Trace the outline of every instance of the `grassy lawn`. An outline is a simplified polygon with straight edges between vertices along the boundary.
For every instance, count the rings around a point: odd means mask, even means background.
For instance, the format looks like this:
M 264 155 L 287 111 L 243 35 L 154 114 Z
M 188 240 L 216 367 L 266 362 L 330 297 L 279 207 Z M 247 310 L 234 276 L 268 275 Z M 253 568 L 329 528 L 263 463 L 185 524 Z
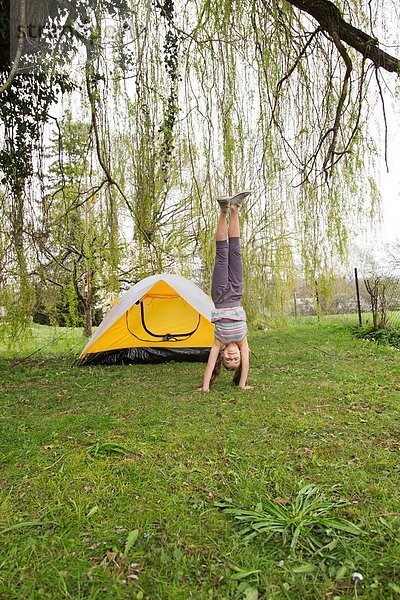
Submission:
M 73 364 L 73 357 L 84 344 L 78 331 L 57 332 L 38 326 L 22 351 L 9 358 L 3 348 L 0 363 L 0 598 L 145 599 L 293 599 L 350 598 L 381 599 L 400 598 L 399 437 L 399 355 L 397 350 L 353 338 L 345 325 L 332 322 L 317 324 L 312 320 L 250 335 L 254 354 L 251 372 L 252 391 L 234 390 L 226 373 L 208 395 L 194 390 L 194 384 L 201 380 L 204 364 L 80 368 Z M 297 514 L 300 530 L 299 544 L 290 546 L 293 523 L 289 522 L 287 536 L 273 529 L 246 540 L 242 525 L 219 504 L 262 512 L 269 504 L 293 517 L 291 505 L 304 485 L 313 484 L 325 499 L 325 508 L 330 517 L 346 519 L 363 530 L 359 535 L 318 525 L 318 509 L 312 515 L 318 527 L 314 531 L 304 513 Z M 313 531 L 321 544 L 312 548 Z M 354 571 L 362 574 L 363 580 L 352 579 Z

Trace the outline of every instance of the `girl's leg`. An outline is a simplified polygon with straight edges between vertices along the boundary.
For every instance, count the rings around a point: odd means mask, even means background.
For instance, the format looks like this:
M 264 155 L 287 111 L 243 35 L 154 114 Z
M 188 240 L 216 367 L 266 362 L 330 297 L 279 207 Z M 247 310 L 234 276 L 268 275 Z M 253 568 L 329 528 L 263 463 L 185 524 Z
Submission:
M 228 234 L 229 238 L 229 254 L 228 273 L 231 296 L 232 300 L 236 300 L 239 305 L 243 292 L 243 279 L 242 264 L 240 242 L 240 233 L 239 210 L 238 206 L 231 204 L 230 211 L 230 218 Z
M 216 246 L 216 254 L 212 278 L 211 296 L 216 306 L 224 301 L 226 292 L 229 287 L 228 265 L 229 261 L 228 235 L 227 220 L 227 213 L 221 210 L 215 234 Z
M 215 239 L 216 241 L 220 241 L 227 240 L 228 236 L 227 218 L 227 214 L 224 210 L 220 210 L 219 221 L 218 219 L 217 227 L 215 233 Z
M 239 206 L 232 204 L 230 208 L 230 216 L 228 234 L 229 238 L 234 237 L 240 238 L 240 231 L 239 210 Z

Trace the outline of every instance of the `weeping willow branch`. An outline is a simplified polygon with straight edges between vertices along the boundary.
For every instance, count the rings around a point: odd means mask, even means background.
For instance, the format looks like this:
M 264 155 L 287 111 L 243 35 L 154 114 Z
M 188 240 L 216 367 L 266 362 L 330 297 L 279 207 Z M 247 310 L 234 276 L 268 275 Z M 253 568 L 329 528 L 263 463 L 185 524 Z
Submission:
M 346 43 L 357 51 L 364 57 L 372 61 L 377 68 L 381 68 L 389 72 L 394 72 L 400 75 L 400 59 L 388 54 L 378 47 L 378 40 L 372 37 L 344 20 L 339 9 L 329 0 L 285 0 L 289 3 L 312 16 L 319 22 L 321 27 L 331 35 L 335 32 L 341 41 Z
M 278 82 L 276 86 L 275 100 L 274 105 L 272 109 L 271 121 L 273 120 L 279 99 L 279 93 L 281 89 L 284 82 L 289 79 L 294 72 L 298 66 L 302 58 L 305 54 L 307 50 L 310 46 L 313 40 L 316 36 L 323 29 L 319 26 L 309 37 L 306 43 L 301 50 L 292 66 Z
M 276 88 L 278 93 L 284 82 L 290 77 L 297 67 L 301 59 L 304 55 L 311 44 L 311 43 L 315 37 L 322 29 L 321 27 L 318 27 L 309 37 L 306 43 L 301 50 L 292 66 L 282 78 L 278 81 Z
M 383 116 L 384 124 L 384 145 L 385 161 L 387 172 L 389 172 L 388 157 L 388 125 L 387 120 L 386 111 L 382 88 L 377 69 L 375 69 L 375 74 L 380 98 L 381 102 Z
M 334 167 L 344 155 L 350 152 L 351 143 L 354 139 L 360 122 L 361 106 L 360 95 L 357 103 L 356 126 L 352 127 L 350 136 L 343 143 L 343 148 L 337 150 L 339 134 L 346 109 L 346 103 L 351 93 L 351 78 L 353 66 L 349 53 L 344 44 L 343 39 L 360 52 L 361 43 L 364 43 L 361 75 L 360 94 L 365 76 L 364 62 L 368 59 L 376 58 L 376 52 L 372 54 L 368 50 L 372 44 L 377 44 L 377 40 L 344 21 L 338 8 L 328 0 L 286 0 L 290 3 L 316 18 L 319 23 L 318 28 L 310 34 L 305 44 L 296 50 L 296 56 L 294 61 L 277 83 L 271 107 L 270 125 L 275 125 L 285 147 L 289 150 L 288 158 L 296 168 L 301 165 L 303 176 L 300 185 L 307 181 L 314 170 L 320 154 L 324 154 L 322 166 L 318 171 L 326 176 L 332 175 Z M 336 49 L 345 66 L 345 70 L 342 76 L 341 89 L 337 102 L 332 125 L 321 125 L 321 131 L 317 145 L 309 156 L 302 160 L 294 145 L 290 142 L 280 121 L 277 117 L 277 112 L 281 98 L 279 93 L 284 83 L 297 71 L 298 77 L 303 78 L 304 74 L 304 68 L 301 64 L 312 42 L 321 31 L 328 38 Z M 266 82 L 269 74 L 263 58 L 266 48 L 261 45 L 263 38 L 259 36 L 259 26 L 256 22 L 253 14 L 252 19 L 256 50 L 261 58 L 261 66 L 264 71 Z M 283 15 L 279 13 L 284 32 L 294 27 L 291 22 L 284 22 Z M 333 88 L 332 74 L 330 82 L 328 73 L 326 90 Z M 266 11 L 270 10 L 270 3 L 266 0 L 261 0 Z M 381 57 L 380 66 L 387 67 L 388 63 Z M 320 111 L 320 107 L 316 107 L 316 116 Z M 329 138 L 327 150 L 323 150 Z M 343 128 L 343 132 L 348 130 L 347 125 Z M 399 66 L 400 62 L 392 56 Z M 375 59 L 375 67 L 378 72 L 377 63 Z M 350 33 L 354 37 L 350 40 Z M 393 63 L 388 70 L 392 70 Z M 309 80 L 306 76 L 306 85 Z M 380 90 L 381 99 L 384 99 Z M 293 49 L 296 45 L 292 43 Z
M 93 77 L 92 79 L 88 73 L 86 76 L 86 87 L 91 110 L 91 122 L 95 139 L 96 152 L 99 163 L 106 176 L 108 183 L 115 186 L 121 195 L 131 214 L 133 212 L 133 208 L 127 198 L 117 181 L 113 178 L 109 167 L 104 160 L 102 152 L 96 114 L 96 97 L 97 89 Z
M 326 172 L 329 164 L 331 173 L 332 175 L 333 164 L 337 141 L 337 137 L 343 111 L 345 102 L 348 95 L 348 90 L 350 78 L 352 70 L 352 62 L 348 53 L 335 30 L 332 34 L 332 39 L 342 58 L 346 66 L 346 71 L 343 80 L 341 92 L 337 106 L 334 124 L 331 131 L 332 135 L 332 139 L 323 164 L 323 172 Z
M 352 129 L 351 133 L 343 150 L 339 152 L 335 151 L 332 156 L 332 160 L 331 164 L 332 168 L 339 161 L 342 156 L 349 152 L 350 146 L 355 136 L 358 131 L 362 112 L 363 102 L 363 89 L 366 77 L 365 70 L 365 58 L 362 63 L 361 73 L 360 78 L 360 83 L 358 97 L 358 102 L 355 125 Z M 385 151 L 386 153 L 386 146 Z

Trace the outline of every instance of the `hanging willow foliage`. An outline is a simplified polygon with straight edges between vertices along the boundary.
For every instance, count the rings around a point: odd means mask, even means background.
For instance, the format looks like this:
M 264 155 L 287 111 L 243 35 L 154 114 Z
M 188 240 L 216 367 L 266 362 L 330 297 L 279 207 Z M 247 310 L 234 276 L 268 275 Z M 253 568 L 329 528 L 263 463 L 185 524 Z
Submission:
M 352 212 L 373 215 L 378 201 L 377 188 L 369 184 L 373 151 L 368 128 L 376 98 L 383 98 L 382 71 L 399 71 L 399 60 L 380 50 L 375 32 L 383 18 L 400 18 L 395 3 L 355 0 L 345 3 L 309 0 L 202 0 L 198 2 L 175 0 L 68 2 L 52 22 L 51 52 L 44 57 L 48 72 L 68 80 L 56 99 L 53 78 L 41 82 L 50 100 L 43 101 L 32 128 L 24 138 L 24 100 L 16 92 L 22 81 L 39 98 L 35 76 L 18 75 L 8 90 L 22 118 L 1 112 L 7 140 L 1 149 L 0 161 L 4 174 L 1 193 L 0 262 L 10 276 L 1 278 L 0 305 L 14 294 L 20 294 L 23 315 L 30 314 L 30 285 L 39 272 L 46 279 L 58 278 L 44 258 L 50 240 L 42 231 L 67 231 L 73 215 L 85 223 L 83 252 L 87 290 L 76 288 L 77 306 L 95 302 L 88 280 L 95 282 L 100 293 L 117 292 L 120 282 L 128 284 L 148 274 L 166 270 L 180 271 L 207 288 L 213 263 L 214 196 L 246 187 L 254 191 L 244 212 L 243 234 L 248 311 L 255 317 L 266 305 L 277 312 L 284 309 L 300 263 L 312 283 L 327 277 L 333 256 L 346 256 Z M 31 185 L 28 201 L 27 184 L 48 178 L 47 144 L 37 132 L 52 111 L 59 112 L 72 105 L 72 121 L 86 127 L 87 153 L 79 185 L 69 185 L 64 178 L 46 192 L 51 201 L 44 203 L 41 185 Z M 25 158 L 14 153 L 10 140 L 18 140 Z M 20 168 L 36 163 L 43 165 L 40 173 Z M 96 243 L 91 239 L 91 223 L 98 223 Z M 68 194 L 71 200 L 64 206 L 58 199 Z

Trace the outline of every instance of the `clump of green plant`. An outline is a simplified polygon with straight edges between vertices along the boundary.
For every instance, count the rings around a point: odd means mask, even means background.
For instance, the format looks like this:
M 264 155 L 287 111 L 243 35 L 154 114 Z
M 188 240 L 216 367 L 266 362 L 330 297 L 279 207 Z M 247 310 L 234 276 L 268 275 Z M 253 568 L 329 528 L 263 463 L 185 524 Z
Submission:
M 127 455 L 130 451 L 122 445 L 112 442 L 104 442 L 96 441 L 95 443 L 90 445 L 87 450 L 87 454 L 92 457 L 114 454 Z
M 392 329 L 387 327 L 374 330 L 372 326 L 364 326 L 362 327 L 353 327 L 352 330 L 353 335 L 358 338 L 376 342 L 382 344 L 388 345 L 399 348 L 400 346 L 400 329 Z
M 215 502 L 216 506 L 220 507 L 225 514 L 232 515 L 234 519 L 245 526 L 238 533 L 247 541 L 263 534 L 268 539 L 279 535 L 284 545 L 290 547 L 291 552 L 295 554 L 297 547 L 304 551 L 315 553 L 326 547 L 329 551 L 334 547 L 341 532 L 353 535 L 358 535 L 362 533 L 360 528 L 346 519 L 338 517 L 333 514 L 336 508 L 343 506 L 343 502 L 333 502 L 325 498 L 322 492 L 315 486 L 308 484 L 301 489 L 293 502 L 283 503 L 268 497 L 253 510 L 234 507 L 226 502 Z

